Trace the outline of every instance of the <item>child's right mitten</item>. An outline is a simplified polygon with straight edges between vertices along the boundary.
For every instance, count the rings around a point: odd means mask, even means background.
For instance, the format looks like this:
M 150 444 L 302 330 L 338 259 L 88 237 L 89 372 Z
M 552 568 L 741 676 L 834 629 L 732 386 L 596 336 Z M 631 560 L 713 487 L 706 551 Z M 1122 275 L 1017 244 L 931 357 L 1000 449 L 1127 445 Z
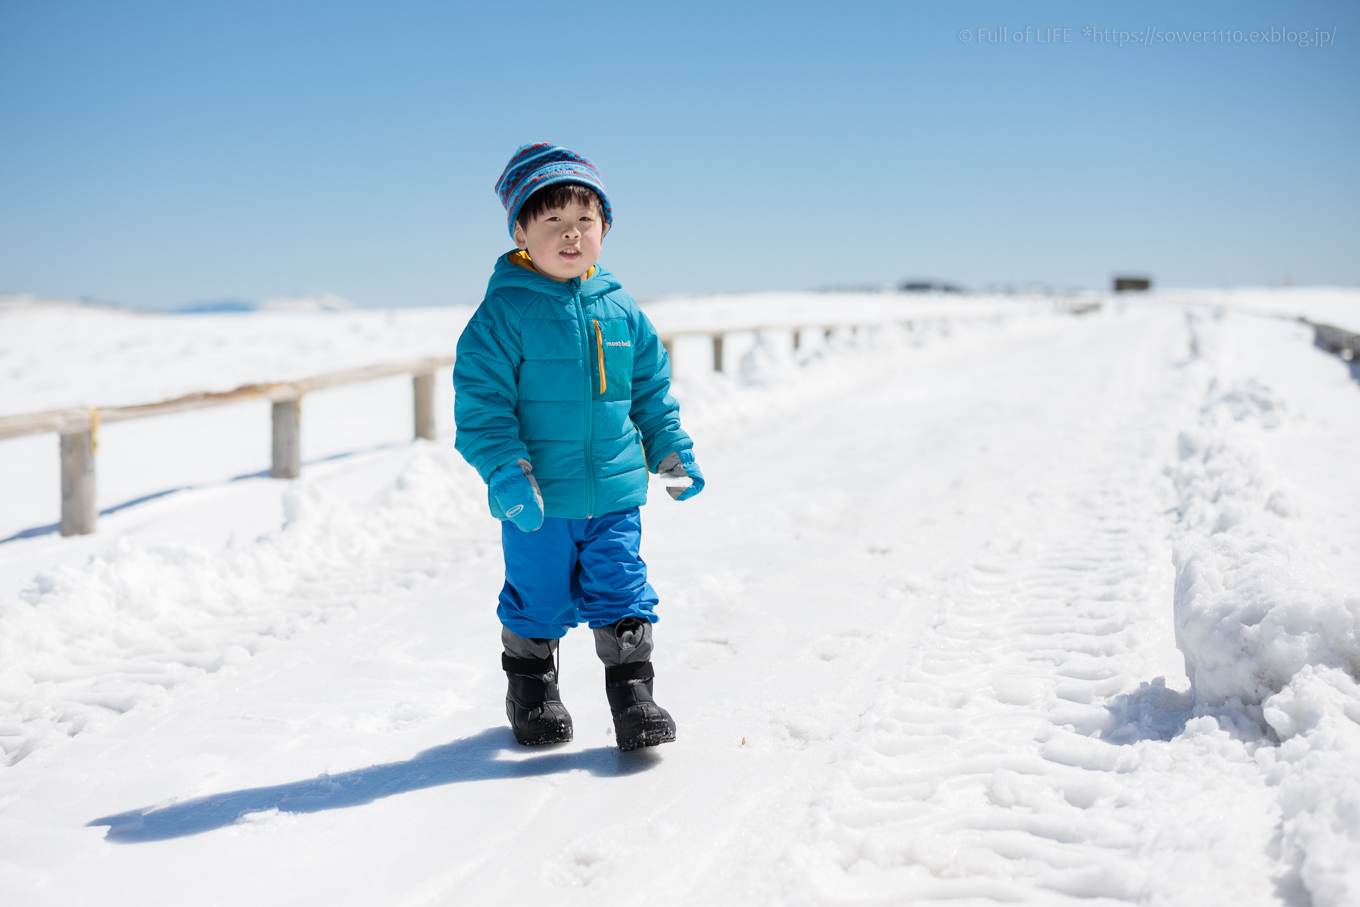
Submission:
M 522 531 L 531 532 L 541 528 L 544 518 L 543 500 L 538 485 L 532 475 L 532 467 L 527 460 L 520 458 L 495 470 L 490 476 L 489 483 L 491 491 L 508 518 Z
M 690 449 L 669 453 L 658 466 L 657 474 L 664 477 L 685 479 L 691 479 L 690 485 L 668 486 L 667 491 L 676 501 L 685 501 L 701 492 L 706 483 Z

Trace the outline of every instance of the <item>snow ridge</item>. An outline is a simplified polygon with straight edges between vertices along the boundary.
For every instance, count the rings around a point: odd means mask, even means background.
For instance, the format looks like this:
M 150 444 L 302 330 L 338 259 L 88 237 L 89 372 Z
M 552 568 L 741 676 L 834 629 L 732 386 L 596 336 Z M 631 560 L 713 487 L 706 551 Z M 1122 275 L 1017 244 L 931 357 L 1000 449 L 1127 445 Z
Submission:
M 1209 373 L 1208 393 L 1196 424 L 1179 435 L 1179 461 L 1171 473 L 1180 497 L 1180 538 L 1174 547 L 1176 640 L 1185 657 L 1197 714 L 1217 716 L 1245 738 L 1267 737 L 1281 745 L 1255 748 L 1255 758 L 1279 792 L 1283 824 L 1282 855 L 1298 867 L 1299 877 L 1318 907 L 1356 903 L 1360 896 L 1360 671 L 1360 594 L 1340 592 L 1291 529 L 1290 520 L 1298 515 L 1287 488 L 1275 479 L 1260 443 L 1262 433 L 1275 430 L 1288 418 L 1289 408 L 1270 388 L 1253 380 L 1224 387 L 1214 370 L 1223 311 L 1210 314 L 1188 311 L 1194 365 Z

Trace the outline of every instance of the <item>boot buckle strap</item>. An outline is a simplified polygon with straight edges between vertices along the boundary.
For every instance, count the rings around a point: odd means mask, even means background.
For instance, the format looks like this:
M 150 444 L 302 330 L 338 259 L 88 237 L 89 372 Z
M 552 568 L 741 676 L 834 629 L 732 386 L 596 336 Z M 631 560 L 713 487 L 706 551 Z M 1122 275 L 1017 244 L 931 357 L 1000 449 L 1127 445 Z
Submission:
M 552 658 L 520 658 L 514 657 L 502 652 L 502 668 L 508 673 L 531 676 L 542 676 L 555 671 L 555 666 Z
M 622 685 L 634 681 L 648 681 L 654 679 L 654 671 L 651 661 L 645 661 L 606 667 L 606 686 L 613 686 Z

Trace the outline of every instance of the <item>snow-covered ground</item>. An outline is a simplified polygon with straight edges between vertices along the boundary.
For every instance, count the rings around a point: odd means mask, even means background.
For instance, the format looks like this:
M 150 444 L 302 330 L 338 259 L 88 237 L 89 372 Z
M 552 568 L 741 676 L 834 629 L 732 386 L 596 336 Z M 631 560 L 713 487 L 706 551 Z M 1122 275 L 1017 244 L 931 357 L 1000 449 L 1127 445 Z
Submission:
M 484 487 L 451 448 L 450 393 L 439 401 L 444 440 L 410 444 L 409 382 L 396 378 L 307 397 L 302 480 L 267 480 L 268 410 L 251 404 L 105 427 L 100 439 L 100 532 L 66 540 L 42 529 L 56 519 L 55 439 L 0 441 L 0 904 L 483 904 L 550 898 L 555 903 L 1101 903 L 1360 904 L 1360 404 L 1360 369 L 1314 348 L 1308 327 L 1260 314 L 1303 315 L 1356 328 L 1318 309 L 1357 310 L 1357 291 L 1260 291 L 1269 303 L 1160 292 L 1079 316 L 1056 313 L 1056 301 L 794 295 L 666 301 L 647 307 L 663 330 L 860 322 L 858 333 L 810 334 L 796 356 L 779 330 L 732 339 L 726 375 L 708 372 L 706 339 L 681 341 L 676 391 L 710 485 L 685 505 L 654 494 L 644 551 L 661 597 L 656 693 L 679 721 L 680 740 L 653 752 L 617 753 L 589 636 L 568 635 L 561 668 L 578 739 L 548 752 L 519 749 L 504 726 L 494 599 L 500 584 L 498 526 L 485 512 Z M 467 310 L 175 316 L 17 305 L 0 310 L 0 412 L 130 402 L 450 350 Z M 873 328 L 913 305 L 914 328 Z
M 1324 287 L 1296 287 L 1245 288 L 1228 289 L 1159 289 L 1145 295 L 1148 299 L 1176 304 L 1200 305 L 1245 313 L 1294 319 L 1303 318 L 1316 323 L 1328 324 L 1360 334 L 1360 291 L 1354 288 Z

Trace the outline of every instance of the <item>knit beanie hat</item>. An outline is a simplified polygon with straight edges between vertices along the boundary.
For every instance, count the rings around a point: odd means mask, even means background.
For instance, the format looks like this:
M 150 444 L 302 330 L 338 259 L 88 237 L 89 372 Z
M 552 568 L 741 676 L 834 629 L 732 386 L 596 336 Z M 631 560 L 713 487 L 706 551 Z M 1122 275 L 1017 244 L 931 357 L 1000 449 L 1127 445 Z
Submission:
M 547 143 L 523 144 L 514 154 L 496 184 L 495 191 L 508 212 L 508 227 L 512 237 L 517 216 L 521 207 L 532 193 L 549 185 L 566 182 L 584 185 L 596 192 L 600 199 L 605 226 L 612 225 L 612 209 L 598 172 L 592 163 L 585 158 L 565 148 Z

